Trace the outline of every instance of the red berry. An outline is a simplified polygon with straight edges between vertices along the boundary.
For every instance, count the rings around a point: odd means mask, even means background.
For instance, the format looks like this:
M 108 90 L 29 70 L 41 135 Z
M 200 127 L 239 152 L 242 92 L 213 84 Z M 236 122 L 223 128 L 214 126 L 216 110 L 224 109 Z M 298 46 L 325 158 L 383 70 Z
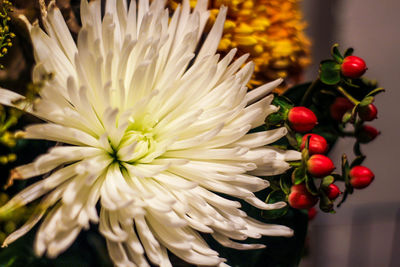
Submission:
M 358 57 L 354 56 L 349 56 L 345 58 L 344 58 L 343 62 L 341 66 L 341 70 L 342 74 L 346 77 L 353 78 L 358 78 L 362 76 L 365 72 L 367 69 L 366 64 L 364 60 Z
M 337 97 L 333 103 L 330 107 L 330 114 L 333 119 L 337 121 L 342 121 L 343 115 L 348 111 L 353 109 L 354 105 L 354 104 L 344 97 Z
M 357 138 L 360 143 L 368 143 L 374 140 L 380 133 L 377 129 L 371 126 L 367 125 L 363 125 L 357 133 Z
M 341 193 L 340 189 L 334 184 L 330 184 L 326 190 L 327 197 L 331 200 L 335 200 Z
M 326 176 L 330 174 L 335 168 L 335 167 L 331 159 L 323 155 L 317 154 L 316 155 L 312 155 L 307 162 L 307 169 L 309 173 L 313 176 L 317 178 L 321 178 Z
M 353 187 L 357 189 L 361 189 L 366 187 L 373 181 L 375 177 L 373 172 L 368 168 L 363 166 L 356 166 L 351 169 L 349 174 L 350 178 L 350 182 Z
M 313 112 L 309 109 L 301 106 L 302 107 L 295 107 L 290 110 L 288 114 L 288 120 L 292 129 L 297 132 L 308 132 L 312 130 L 317 123 L 317 118 Z
M 305 184 L 303 183 L 298 185 L 293 185 L 291 188 L 291 192 L 288 199 L 290 206 L 297 209 L 308 209 L 312 207 L 318 202 L 318 198 L 317 196 L 313 196 L 307 189 Z
M 362 107 L 359 108 L 358 114 L 361 119 L 365 121 L 371 121 L 377 118 L 377 114 L 378 112 L 376 106 L 372 104 L 369 104 L 369 105 Z
M 310 133 L 303 136 L 302 141 L 300 148 L 302 151 L 305 147 L 305 144 L 308 137 L 309 136 L 311 136 L 309 140 L 309 153 L 310 155 L 317 154 L 322 154 L 326 153 L 328 149 L 328 145 L 327 142 L 324 137 L 323 137 L 319 135 Z
M 309 209 L 308 212 L 308 220 L 310 221 L 314 219 L 317 214 L 317 210 L 313 207 Z

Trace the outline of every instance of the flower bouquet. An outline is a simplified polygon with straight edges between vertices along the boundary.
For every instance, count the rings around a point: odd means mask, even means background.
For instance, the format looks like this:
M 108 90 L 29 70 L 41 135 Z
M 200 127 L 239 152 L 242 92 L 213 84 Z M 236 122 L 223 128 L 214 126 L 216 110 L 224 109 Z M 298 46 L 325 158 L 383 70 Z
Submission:
M 119 0 L 45 1 L 11 2 L 4 0 L 2 4 L 1 54 L 7 62 L 3 65 L 5 78 L 0 90 L 1 124 L 3 190 L 0 196 L 0 223 L 3 248 L 0 252 L 0 263 L 5 266 L 64 266 L 68 264 L 90 266 L 296 266 L 301 258 L 309 217 L 318 201 L 321 211 L 334 213 L 335 200 L 342 194 L 338 207 L 356 190 L 368 186 L 374 178 L 373 172 L 361 164 L 365 158 L 360 144 L 371 142 L 379 133 L 363 122 L 376 119 L 377 109 L 371 102 L 383 89 L 362 76 L 366 70 L 366 63 L 348 48 L 342 55 L 337 45 L 332 47 L 332 59 L 321 62 L 319 74 L 314 82 L 301 84 L 301 71 L 309 62 L 309 42 L 302 32 L 304 28 L 297 1 L 209 1 Z M 343 155 L 339 173 L 333 173 L 335 166 L 326 154 L 338 137 L 355 137 L 355 159 Z M 11 63 L 19 60 L 25 65 L 19 68 Z M 21 78 L 13 82 L 12 73 Z

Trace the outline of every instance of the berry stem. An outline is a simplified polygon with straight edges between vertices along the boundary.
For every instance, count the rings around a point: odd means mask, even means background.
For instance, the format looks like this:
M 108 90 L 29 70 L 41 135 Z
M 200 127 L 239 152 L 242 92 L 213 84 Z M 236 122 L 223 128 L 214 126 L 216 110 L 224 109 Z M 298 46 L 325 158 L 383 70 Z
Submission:
M 343 196 L 341 200 L 338 204 L 337 207 L 339 208 L 346 200 L 348 195 L 348 191 L 346 189 L 343 194 Z
M 314 91 L 318 86 L 320 82 L 320 81 L 319 77 L 318 79 L 314 80 L 310 86 L 307 89 L 301 101 L 300 106 L 307 106 L 307 105 L 309 101 L 310 97 Z
M 343 87 L 339 86 L 337 86 L 336 89 L 351 102 L 355 105 L 357 105 L 361 102 L 359 101 L 350 95 Z
M 364 155 L 361 150 L 360 143 L 358 142 L 356 142 L 353 147 L 354 154 L 357 156 L 364 156 Z
M 341 137 L 354 137 L 355 135 L 355 131 L 347 131 L 343 128 L 345 127 L 339 127 L 339 131 L 338 131 Z

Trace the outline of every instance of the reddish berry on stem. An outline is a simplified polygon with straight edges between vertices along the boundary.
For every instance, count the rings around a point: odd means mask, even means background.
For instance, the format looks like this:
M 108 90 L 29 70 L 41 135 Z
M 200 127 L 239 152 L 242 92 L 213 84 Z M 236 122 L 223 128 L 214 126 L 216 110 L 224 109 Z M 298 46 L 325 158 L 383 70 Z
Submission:
M 326 190 L 327 197 L 331 200 L 335 200 L 341 193 L 340 189 L 334 184 L 330 184 Z
M 359 108 L 358 114 L 361 119 L 365 121 L 371 121 L 377 118 L 377 114 L 378 112 L 376 106 L 372 104 L 369 104 L 369 105 L 362 107 Z
M 316 155 L 312 155 L 307 162 L 307 169 L 309 173 L 313 176 L 317 178 L 321 178 L 326 176 L 330 174 L 335 168 L 335 167 L 331 159 L 323 155 L 317 154 Z
M 288 120 L 292 129 L 297 132 L 308 132 L 312 130 L 317 123 L 317 118 L 314 113 L 310 109 L 300 106 L 302 107 L 294 107 L 289 111 L 288 116 Z
M 374 179 L 374 174 L 369 168 L 362 166 L 356 166 L 351 169 L 349 174 L 350 178 L 350 183 L 353 187 L 357 189 L 361 189 L 367 187 Z
M 341 70 L 342 74 L 346 77 L 353 78 L 358 78 L 362 76 L 365 72 L 367 69 L 366 64 L 364 60 L 356 56 L 347 56 L 349 57 L 344 58 L 343 62 L 341 66 Z
M 326 153 L 328 149 L 328 145 L 327 142 L 324 137 L 323 137 L 319 135 L 310 133 L 303 136 L 302 141 L 300 148 L 302 151 L 305 147 L 305 144 L 308 137 L 310 136 L 309 143 L 309 155 L 318 154 L 322 154 Z
M 368 143 L 374 140 L 380 133 L 377 129 L 371 126 L 367 125 L 363 125 L 360 129 L 357 134 L 357 138 L 360 143 Z
M 354 105 L 354 104 L 344 97 L 337 97 L 333 103 L 330 107 L 330 114 L 333 119 L 337 121 L 342 121 L 343 115 L 348 111 L 353 109 Z
M 298 209 L 308 209 L 312 207 L 318 202 L 318 198 L 317 196 L 313 196 L 307 189 L 305 183 L 301 183 L 303 184 L 293 185 L 291 188 L 291 192 L 290 192 L 288 200 L 291 207 Z
M 317 210 L 313 207 L 309 209 L 308 212 L 308 220 L 310 221 L 314 219 L 317 214 Z

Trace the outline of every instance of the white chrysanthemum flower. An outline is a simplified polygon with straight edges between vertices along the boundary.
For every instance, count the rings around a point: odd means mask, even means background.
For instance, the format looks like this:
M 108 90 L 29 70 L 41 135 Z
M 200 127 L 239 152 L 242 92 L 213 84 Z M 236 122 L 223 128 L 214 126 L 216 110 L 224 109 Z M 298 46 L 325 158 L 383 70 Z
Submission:
M 245 201 L 261 209 L 281 208 L 285 203 L 268 204 L 256 198 L 253 192 L 266 188 L 269 182 L 255 176 L 275 175 L 283 172 L 290 167 L 286 160 L 299 159 L 299 153 L 292 151 L 280 151 L 266 145 L 277 140 L 286 134 L 285 128 L 248 134 L 250 129 L 262 125 L 266 116 L 278 109 L 271 104 L 270 92 L 281 80 L 267 84 L 247 93 L 246 85 L 252 75 L 253 63 L 248 63 L 242 68 L 246 55 L 232 62 L 236 49 L 221 60 L 215 53 L 223 30 L 226 8 L 222 8 L 211 31 L 198 52 L 195 52 L 208 16 L 207 1 L 199 1 L 192 13 L 187 0 L 170 18 L 162 0 L 154 0 L 150 6 L 148 0 L 132 1 L 128 10 L 125 0 L 108 0 L 102 18 L 100 1 L 82 0 L 81 13 L 83 26 L 75 44 L 59 10 L 51 3 L 44 19 L 45 33 L 37 25 L 29 26 L 37 64 L 34 71 L 34 79 L 38 79 L 45 73 L 54 73 L 55 77 L 40 90 L 40 98 L 31 108 L 23 107 L 22 96 L 3 89 L 0 92 L 0 103 L 21 108 L 46 121 L 26 128 L 26 138 L 50 140 L 66 144 L 55 147 L 32 163 L 15 168 L 13 179 L 27 179 L 51 172 L 47 177 L 23 190 L 0 209 L 1 215 L 39 198 L 43 199 L 29 221 L 5 240 L 6 246 L 27 232 L 44 216 L 35 241 L 35 253 L 55 257 L 71 244 L 82 229 L 88 228 L 90 223 L 99 223 L 99 230 L 106 239 L 110 256 L 116 266 L 149 266 L 147 258 L 155 265 L 170 266 L 167 249 L 189 263 L 201 265 L 224 265 L 217 252 L 209 248 L 199 233 L 209 233 L 222 245 L 238 249 L 252 249 L 264 247 L 257 244 L 244 244 L 232 241 L 271 235 L 291 236 L 292 230 L 284 226 L 264 224 L 248 217 L 239 202 L 226 199 L 223 195 L 229 195 Z

